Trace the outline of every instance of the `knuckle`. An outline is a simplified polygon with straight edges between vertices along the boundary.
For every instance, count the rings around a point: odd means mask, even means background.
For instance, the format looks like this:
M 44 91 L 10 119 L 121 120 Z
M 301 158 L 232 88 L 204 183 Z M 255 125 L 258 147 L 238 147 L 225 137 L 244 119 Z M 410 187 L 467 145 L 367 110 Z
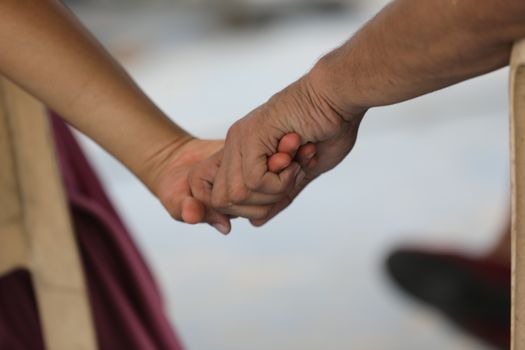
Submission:
M 287 180 L 283 180 L 285 181 L 281 181 L 277 184 L 275 186 L 272 190 L 272 192 L 275 196 L 282 197 L 286 195 L 290 192 L 291 184 L 291 182 Z
M 206 204 L 209 204 L 210 196 L 211 189 L 209 187 L 206 182 L 201 179 L 193 179 L 189 181 L 189 183 L 191 190 L 192 195 L 198 200 Z
M 211 205 L 213 208 L 220 209 L 224 209 L 228 207 L 229 205 L 227 198 L 223 196 L 212 196 L 211 201 Z
M 261 188 L 262 186 L 262 178 L 258 176 L 256 176 L 252 174 L 248 174 L 248 175 L 245 179 L 245 183 L 248 189 L 252 191 L 255 191 Z
M 199 187 L 200 187 L 200 183 L 201 179 L 197 176 L 196 177 L 195 171 L 193 168 L 189 173 L 187 178 L 188 184 L 190 187 L 192 191 Z
M 227 132 L 227 137 L 225 138 L 229 139 L 234 138 L 239 132 L 241 128 L 241 121 L 236 121 L 235 123 L 231 125 Z
M 280 183 L 277 190 L 280 194 L 284 195 L 288 194 L 291 190 L 295 181 L 295 177 L 294 176 L 290 176 Z
M 230 194 L 230 198 L 232 202 L 238 204 L 243 202 L 247 199 L 249 195 L 249 191 L 243 186 L 235 186 L 237 187 L 233 188 Z

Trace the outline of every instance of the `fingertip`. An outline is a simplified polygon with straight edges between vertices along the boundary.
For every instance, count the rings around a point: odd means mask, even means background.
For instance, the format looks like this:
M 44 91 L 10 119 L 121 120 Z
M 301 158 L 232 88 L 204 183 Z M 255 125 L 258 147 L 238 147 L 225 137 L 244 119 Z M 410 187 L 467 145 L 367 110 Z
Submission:
M 299 150 L 297 155 L 303 157 L 314 155 L 316 154 L 317 150 L 317 146 L 313 143 L 308 143 L 306 144 L 301 146 Z
M 218 231 L 224 235 L 228 235 L 231 231 L 231 222 L 227 215 L 221 214 L 217 222 L 213 225 Z
M 311 143 L 308 143 L 300 148 L 298 152 L 296 157 L 299 162 L 303 167 L 307 166 L 316 155 L 317 149 L 316 145 Z
M 278 173 L 285 169 L 285 168 L 289 166 L 292 161 L 292 157 L 289 154 L 285 153 L 279 153 L 272 155 L 268 160 L 268 167 L 269 171 L 274 173 Z
M 202 222 L 204 218 L 205 212 L 205 208 L 203 204 L 195 198 L 191 197 L 187 197 L 183 202 L 182 207 L 182 213 L 181 215 L 184 222 L 190 224 L 196 224 Z
M 295 154 L 301 145 L 301 138 L 299 134 L 295 133 L 289 133 L 282 137 L 279 143 L 278 147 L 278 151 L 284 153 L 290 154 L 291 155 L 295 155 Z
M 207 214 L 206 221 L 223 235 L 228 235 L 231 230 L 231 221 L 229 216 L 221 213 L 216 210 L 209 208 Z
M 257 227 L 261 227 L 268 221 L 266 220 L 257 220 L 253 219 L 251 221 L 250 219 L 250 223 L 254 226 Z
M 226 236 L 229 235 L 229 234 L 231 230 L 231 226 L 222 224 L 223 223 L 213 223 L 215 224 L 211 224 L 214 228 L 222 234 Z
M 315 156 L 307 162 L 306 167 L 310 169 L 311 169 L 317 166 L 319 162 L 319 158 L 316 156 Z

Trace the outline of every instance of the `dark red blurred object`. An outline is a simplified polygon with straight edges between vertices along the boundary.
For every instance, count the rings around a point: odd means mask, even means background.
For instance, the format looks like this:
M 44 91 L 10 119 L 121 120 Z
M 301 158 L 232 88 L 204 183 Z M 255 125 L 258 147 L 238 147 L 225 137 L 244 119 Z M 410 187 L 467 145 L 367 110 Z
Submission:
M 95 174 L 86 159 L 68 127 L 56 116 L 52 114 L 51 119 L 55 138 L 57 151 L 77 240 L 87 281 L 89 296 L 94 318 L 99 348 L 103 350 L 178 350 L 183 349 L 164 313 L 164 307 L 160 293 L 150 272 L 122 222 L 109 201 Z M 0 349 L 13 350 L 40 350 L 44 349 L 36 304 L 28 273 L 22 269 L 0 278 Z
M 428 305 L 440 311 L 451 321 L 466 332 L 490 344 L 502 349 L 510 349 L 511 291 L 511 269 L 510 264 L 504 264 L 488 259 L 469 258 L 460 254 L 435 252 L 413 249 L 400 249 L 391 254 L 387 260 L 386 265 L 389 275 L 402 290 Z

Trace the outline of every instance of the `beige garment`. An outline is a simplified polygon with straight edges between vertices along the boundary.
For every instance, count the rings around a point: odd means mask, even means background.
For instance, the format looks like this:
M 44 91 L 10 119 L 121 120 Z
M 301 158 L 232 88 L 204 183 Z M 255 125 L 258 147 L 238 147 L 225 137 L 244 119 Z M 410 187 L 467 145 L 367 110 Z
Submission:
M 51 350 L 96 350 L 95 335 L 82 268 L 74 236 L 55 155 L 52 137 L 45 109 L 39 102 L 7 80 L 0 77 L 0 276 L 16 268 L 24 267 L 30 270 L 41 321 L 46 349 Z
M 514 48 L 511 61 L 510 98 L 510 106 L 511 116 L 510 123 L 512 194 L 512 254 L 513 258 L 512 267 L 513 271 L 512 276 L 513 285 L 512 294 L 513 299 L 512 310 L 512 350 L 525 350 L 525 40 L 521 40 Z

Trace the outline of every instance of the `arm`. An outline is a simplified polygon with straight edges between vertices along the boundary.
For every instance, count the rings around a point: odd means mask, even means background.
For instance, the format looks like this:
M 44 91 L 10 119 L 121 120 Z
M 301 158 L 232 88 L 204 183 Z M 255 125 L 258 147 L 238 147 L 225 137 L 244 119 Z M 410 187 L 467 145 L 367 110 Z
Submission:
M 353 147 L 361 120 L 368 109 L 407 100 L 491 71 L 508 64 L 512 42 L 525 35 L 525 1 L 518 0 L 396 0 L 386 7 L 346 43 L 321 59 L 307 75 L 275 95 L 265 104 L 253 111 L 230 128 L 224 151 L 223 161 L 217 174 L 210 203 L 224 213 L 235 215 L 235 203 L 259 203 L 261 194 L 272 194 L 280 200 L 271 204 L 268 200 L 266 210 L 252 217 L 252 223 L 261 225 L 286 207 L 308 183 L 343 160 Z M 278 142 L 286 133 L 299 133 L 303 145 L 297 156 L 303 170 L 296 175 L 295 187 L 285 187 L 279 175 L 270 173 L 265 160 L 278 150 Z M 317 154 L 312 158 L 312 142 L 317 148 Z
M 122 162 L 153 190 L 154 180 L 148 168 L 165 154 L 191 138 L 186 132 L 175 125 L 147 98 L 126 73 L 84 28 L 66 8 L 57 1 L 51 0 L 2 0 L 0 4 L 0 72 L 24 88 L 60 114 L 71 124 L 92 138 Z
M 2 0 L 0 4 L 0 73 L 11 79 L 57 112 L 71 124 L 93 139 L 128 167 L 161 201 L 164 206 L 175 219 L 191 223 L 206 221 L 226 234 L 230 228 L 229 218 L 203 205 L 193 197 L 187 179 L 189 171 L 193 165 L 219 151 L 222 146 L 222 141 L 197 140 L 176 125 L 148 99 L 127 74 L 82 26 L 70 12 L 57 0 Z
M 387 6 L 344 45 L 325 56 L 310 73 L 317 82 L 316 88 L 345 116 L 351 116 L 354 110 L 364 110 L 372 107 L 391 104 L 410 99 L 486 73 L 508 65 L 513 42 L 525 36 L 525 1 L 518 0 L 397 0 Z

